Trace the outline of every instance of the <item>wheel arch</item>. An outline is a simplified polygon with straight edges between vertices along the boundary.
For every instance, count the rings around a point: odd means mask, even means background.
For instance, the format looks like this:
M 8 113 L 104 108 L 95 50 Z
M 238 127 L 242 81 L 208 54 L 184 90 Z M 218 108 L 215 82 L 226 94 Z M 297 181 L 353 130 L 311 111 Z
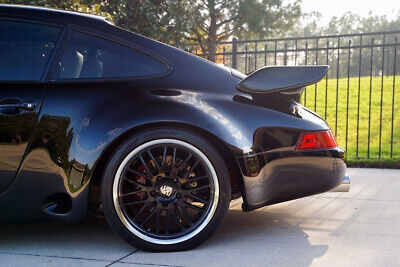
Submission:
M 104 150 L 96 162 L 93 172 L 90 179 L 89 198 L 89 203 L 91 207 L 96 207 L 100 202 L 100 187 L 102 176 L 106 167 L 106 165 L 110 157 L 119 147 L 123 142 L 140 132 L 160 128 L 175 128 L 190 132 L 195 135 L 199 135 L 212 145 L 222 156 L 228 169 L 229 173 L 232 190 L 232 199 L 240 197 L 243 191 L 243 182 L 241 172 L 236 157 L 236 153 L 239 153 L 238 149 L 230 146 L 213 134 L 201 127 L 187 123 L 177 122 L 157 122 L 155 123 L 149 123 L 133 127 L 116 137 Z

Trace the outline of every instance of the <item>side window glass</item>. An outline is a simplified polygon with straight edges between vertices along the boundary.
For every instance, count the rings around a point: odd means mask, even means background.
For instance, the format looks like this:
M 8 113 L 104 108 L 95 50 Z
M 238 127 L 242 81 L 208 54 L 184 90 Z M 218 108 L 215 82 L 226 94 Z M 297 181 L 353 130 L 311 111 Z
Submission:
M 79 32 L 73 32 L 56 70 L 55 74 L 53 78 L 57 80 L 62 79 L 103 78 L 138 77 L 155 75 L 165 73 L 168 69 L 166 65 L 152 57 L 126 46 L 95 36 Z
M 14 21 L 0 20 L 0 81 L 38 81 L 43 73 L 58 36 L 60 32 L 60 28 L 51 26 L 32 23 L 20 22 Z

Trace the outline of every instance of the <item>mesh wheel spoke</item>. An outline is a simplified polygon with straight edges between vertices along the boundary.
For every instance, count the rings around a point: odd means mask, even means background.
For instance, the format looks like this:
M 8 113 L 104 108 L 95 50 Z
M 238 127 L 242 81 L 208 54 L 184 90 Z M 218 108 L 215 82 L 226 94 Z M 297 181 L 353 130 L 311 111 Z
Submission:
M 181 163 L 180 164 L 177 168 L 177 171 L 181 170 L 187 163 L 192 157 L 192 154 L 188 154 L 190 155 Z
M 125 206 L 137 205 L 138 204 L 146 203 L 148 202 L 147 198 L 146 200 L 140 200 L 128 202 L 125 202 L 124 205 Z
M 205 176 L 194 177 L 190 177 L 182 179 L 181 178 L 182 183 L 181 187 L 183 188 L 187 188 L 188 187 L 190 183 L 199 181 L 205 179 L 209 179 L 209 176 L 207 175 L 203 175 Z
M 210 202 L 197 196 L 193 194 L 191 194 L 186 197 L 192 198 L 191 199 L 199 202 L 204 204 Z
M 148 154 L 153 162 L 154 162 L 156 169 L 157 167 L 158 172 L 162 171 L 161 170 L 161 167 L 158 162 L 154 156 L 151 152 L 150 150 L 146 151 L 148 152 Z
M 146 179 L 153 177 L 149 174 L 146 174 L 135 170 L 131 168 L 128 168 L 127 170 L 132 173 L 142 177 Z M 149 181 L 151 181 L 150 179 Z
M 141 156 L 139 158 L 145 168 L 148 175 L 145 176 L 147 177 L 151 177 L 153 176 L 152 172 L 151 172 L 149 167 L 146 162 L 143 158 L 141 154 Z
M 140 189 L 140 190 L 132 192 L 126 193 L 120 195 L 120 198 L 122 198 L 135 195 L 142 192 L 146 192 L 144 191 Z
M 134 185 L 141 187 L 151 187 L 151 185 L 147 185 L 140 183 L 135 180 L 125 177 L 124 176 L 123 180 Z
M 189 175 L 190 174 L 192 173 L 199 163 L 199 161 L 196 161 L 190 169 L 184 174 L 182 178 L 187 178 Z
M 142 226 L 152 218 L 157 211 L 158 210 L 157 207 L 141 222 L 140 226 Z
M 167 212 L 166 210 L 167 214 L 166 224 L 165 231 L 168 235 L 170 230 L 170 226 L 171 216 L 172 210 L 168 209 L 167 208 Z
M 162 168 L 165 167 L 166 161 L 167 152 L 167 148 L 165 145 L 163 152 L 162 164 L 161 165 Z
M 149 202 L 144 205 L 143 206 L 139 211 L 134 217 L 134 218 L 131 220 L 135 222 L 138 217 L 144 212 L 144 210 L 152 204 L 152 202 Z
M 173 175 L 177 174 L 176 173 L 176 167 L 175 169 L 176 161 L 176 154 L 177 150 L 174 146 L 173 151 L 172 162 L 171 169 L 170 173 Z
M 201 208 L 194 205 L 190 204 L 186 202 L 183 202 L 183 204 L 189 208 L 190 208 L 197 211 L 204 212 L 205 212 L 205 210 Z
M 182 190 L 183 191 L 187 193 L 188 193 L 200 190 L 205 188 L 209 188 L 212 186 L 208 185 L 204 185 L 202 186 L 197 187 L 193 188 L 190 188 Z
M 124 193 L 119 196 L 123 198 L 124 197 L 125 197 L 133 195 L 135 195 L 141 192 L 146 192 L 140 188 L 136 190 L 128 193 Z
M 175 208 L 173 212 L 176 222 L 177 222 L 181 229 L 182 230 L 184 229 L 184 225 L 182 223 L 180 218 L 179 217 L 179 213 L 177 208 Z
M 161 210 L 162 209 L 156 208 L 157 212 L 156 210 L 156 233 L 158 234 L 160 231 L 160 222 Z
M 185 207 L 181 207 L 180 205 L 181 210 L 182 210 L 185 217 L 186 221 L 189 225 L 189 226 L 193 225 L 193 223 L 190 216 Z

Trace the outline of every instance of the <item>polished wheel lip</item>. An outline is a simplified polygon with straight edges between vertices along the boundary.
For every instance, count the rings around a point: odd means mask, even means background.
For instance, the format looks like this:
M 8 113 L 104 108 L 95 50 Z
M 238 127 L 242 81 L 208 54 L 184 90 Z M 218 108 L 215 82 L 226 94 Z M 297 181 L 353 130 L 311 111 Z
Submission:
M 194 237 L 198 234 L 208 225 L 215 213 L 219 199 L 219 185 L 216 172 L 210 160 L 196 147 L 186 142 L 175 139 L 159 139 L 150 141 L 138 146 L 127 155 L 120 165 L 114 178 L 113 187 L 113 201 L 115 209 L 119 218 L 124 225 L 131 233 L 145 241 L 162 245 L 170 245 L 180 243 L 188 240 Z M 191 150 L 201 158 L 207 166 L 211 175 L 214 185 L 214 194 L 212 203 L 207 215 L 202 223 L 197 228 L 185 235 L 174 239 L 158 239 L 144 234 L 131 225 L 122 210 L 119 203 L 118 186 L 121 179 L 121 175 L 125 167 L 132 158 L 139 152 L 151 146 L 158 145 L 163 143 L 180 145 L 181 146 Z

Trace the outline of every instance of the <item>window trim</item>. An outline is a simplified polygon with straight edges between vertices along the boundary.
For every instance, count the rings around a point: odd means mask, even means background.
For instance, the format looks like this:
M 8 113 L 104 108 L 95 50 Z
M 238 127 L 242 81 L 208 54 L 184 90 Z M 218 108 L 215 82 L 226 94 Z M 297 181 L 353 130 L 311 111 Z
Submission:
M 85 83 L 108 82 L 126 82 L 139 80 L 143 80 L 164 77 L 169 75 L 173 70 L 172 64 L 165 58 L 153 52 L 143 48 L 135 44 L 124 39 L 119 38 L 113 35 L 108 34 L 91 29 L 76 25 L 70 24 L 65 28 L 68 28 L 68 32 L 64 38 L 62 47 L 60 47 L 57 57 L 54 61 L 52 65 L 51 71 L 48 73 L 47 82 L 52 84 L 65 83 Z M 141 76 L 110 77 L 79 78 L 72 78 L 54 79 L 53 76 L 57 69 L 58 63 L 61 59 L 74 31 L 85 34 L 89 35 L 124 46 L 137 51 L 146 55 L 158 61 L 163 64 L 167 67 L 166 71 L 158 74 Z
M 57 27 L 60 31 L 54 43 L 54 47 L 53 48 L 42 72 L 38 80 L 0 80 L 0 84 L 38 84 L 46 82 L 48 74 L 49 73 L 54 60 L 56 56 L 63 39 L 66 32 L 65 25 L 60 23 L 45 22 L 40 20 L 33 19 L 29 19 L 16 17 L 0 16 L 0 21 L 9 21 L 26 23 L 42 25 L 47 26 Z

